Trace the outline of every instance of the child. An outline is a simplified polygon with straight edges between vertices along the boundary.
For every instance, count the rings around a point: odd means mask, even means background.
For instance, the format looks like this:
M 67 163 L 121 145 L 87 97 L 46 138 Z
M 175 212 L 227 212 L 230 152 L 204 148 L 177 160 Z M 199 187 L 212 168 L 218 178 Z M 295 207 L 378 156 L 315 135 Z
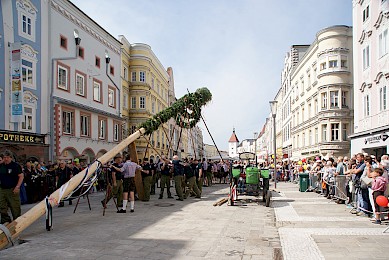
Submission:
M 377 203 L 376 201 L 377 197 L 382 195 L 383 196 L 386 189 L 387 183 L 387 179 L 382 176 L 384 172 L 382 168 L 375 168 L 372 174 L 373 181 L 372 182 L 372 186 L 374 202 L 375 207 L 376 217 L 375 224 L 381 224 L 380 215 L 380 207 Z

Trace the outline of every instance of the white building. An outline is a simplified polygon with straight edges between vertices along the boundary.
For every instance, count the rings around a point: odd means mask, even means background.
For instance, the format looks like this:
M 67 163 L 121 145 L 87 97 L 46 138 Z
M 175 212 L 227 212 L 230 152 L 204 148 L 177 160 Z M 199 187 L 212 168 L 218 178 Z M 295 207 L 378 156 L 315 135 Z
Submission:
M 325 156 L 329 154 L 334 156 L 350 154 L 350 141 L 348 136 L 353 126 L 353 83 L 352 28 L 348 26 L 332 26 L 318 32 L 314 41 L 291 73 L 291 82 L 292 86 L 291 99 L 292 126 L 291 130 L 292 142 L 292 157 L 313 157 L 319 155 Z
M 388 100 L 389 76 L 389 41 L 388 37 L 389 23 L 389 0 L 372 0 L 358 1 L 354 0 L 353 2 L 354 68 L 354 99 L 355 105 L 354 118 L 355 124 L 353 134 L 350 136 L 351 140 L 351 153 L 354 154 L 361 152 L 366 152 L 378 156 L 389 152 L 389 104 Z
M 58 159 L 70 159 L 79 158 L 87 163 L 99 157 L 107 151 L 113 148 L 121 139 L 122 118 L 120 112 L 121 78 L 121 60 L 120 53 L 121 43 L 76 6 L 69 1 L 63 0 L 52 0 L 49 20 L 50 26 L 50 70 L 52 74 L 49 82 L 50 90 L 50 107 L 51 125 L 54 126 L 51 143 L 54 147 L 54 157 Z
M 281 75 L 282 101 L 278 106 L 282 106 L 282 114 L 278 114 L 277 117 L 282 118 L 282 153 L 284 157 L 291 158 L 292 154 L 292 140 L 291 136 L 292 120 L 291 105 L 292 101 L 291 92 L 291 78 L 290 80 L 292 70 L 293 70 L 305 53 L 309 46 L 310 45 L 292 45 L 291 49 L 286 55 L 284 61 L 284 67 Z
M 235 129 L 234 127 L 233 132 L 229 140 L 229 151 L 228 153 L 231 158 L 237 157 L 239 156 L 238 152 L 238 148 L 239 142 L 238 138 L 235 133 Z

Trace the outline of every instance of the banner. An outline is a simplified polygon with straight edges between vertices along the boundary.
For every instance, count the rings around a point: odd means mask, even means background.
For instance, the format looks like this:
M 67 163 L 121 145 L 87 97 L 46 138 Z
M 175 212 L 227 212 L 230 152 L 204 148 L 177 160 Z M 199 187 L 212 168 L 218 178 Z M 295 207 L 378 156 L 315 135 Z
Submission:
M 24 122 L 23 113 L 23 93 L 21 77 L 21 43 L 19 42 L 17 43 L 12 43 L 11 46 L 11 115 L 10 122 Z

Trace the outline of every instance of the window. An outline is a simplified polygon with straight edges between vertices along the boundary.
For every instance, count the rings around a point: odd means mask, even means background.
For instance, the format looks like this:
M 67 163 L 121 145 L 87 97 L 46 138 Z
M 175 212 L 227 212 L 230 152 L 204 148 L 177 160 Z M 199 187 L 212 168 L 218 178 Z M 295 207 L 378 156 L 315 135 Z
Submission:
M 367 5 L 367 6 L 363 11 L 363 22 L 365 22 L 369 17 L 369 5 Z
M 331 108 L 338 108 L 339 106 L 339 102 L 338 91 L 330 91 L 330 96 Z
M 379 88 L 379 101 L 380 99 L 379 103 L 380 111 L 383 111 L 387 109 L 387 86 L 384 86 Z
M 300 137 L 301 136 L 297 135 L 297 145 L 296 143 L 298 149 L 300 146 L 300 141 L 299 143 L 300 139 Z
M 347 140 L 348 136 L 348 124 L 343 123 L 342 126 L 342 139 L 343 141 Z
M 113 135 L 113 140 L 115 141 L 119 141 L 119 136 L 120 130 L 119 123 L 115 122 L 114 124 Z
M 315 102 L 315 107 L 314 110 L 315 108 L 314 114 L 317 115 L 318 113 L 318 101 L 316 98 L 314 102 Z
M 347 68 L 347 56 L 343 56 L 342 54 L 341 59 L 341 68 Z
M 155 103 L 153 100 L 152 105 L 152 112 L 154 115 L 155 111 Z
M 309 73 L 307 76 L 307 87 L 308 89 L 311 85 L 311 76 Z
M 363 49 L 363 69 L 366 69 L 370 67 L 370 50 L 369 45 L 367 46 Z
M 79 47 L 78 52 L 78 57 L 80 57 L 80 58 L 84 59 L 84 48 L 83 47 Z
M 325 92 L 321 94 L 322 102 L 322 109 L 327 109 L 327 92 Z
M 305 133 L 302 133 L 302 147 L 305 147 Z
M 315 128 L 315 144 L 319 143 L 318 142 L 318 128 Z
M 380 58 L 386 54 L 388 53 L 388 29 L 386 29 L 381 33 L 379 35 L 379 58 Z
M 312 118 L 311 117 L 311 114 L 312 106 L 310 102 L 308 105 L 308 119 Z
M 301 114 L 302 120 L 302 124 L 305 120 L 305 114 L 304 116 L 305 112 L 305 110 L 306 109 L 302 108 L 302 112 Z
M 34 42 L 35 42 L 35 26 L 37 15 L 37 8 L 29 1 L 24 1 L 16 0 L 18 1 L 13 1 L 11 2 L 16 2 L 16 8 L 18 12 L 18 31 L 19 35 Z
M 341 140 L 339 138 L 339 123 L 332 123 L 331 126 L 331 141 L 337 141 Z
M 110 74 L 113 75 L 114 75 L 114 68 L 111 64 L 110 66 Z
M 30 131 L 33 130 L 33 109 L 25 106 L 24 109 L 24 121 L 22 123 L 22 130 Z
M 136 126 L 132 125 L 134 126 L 131 126 L 131 133 L 135 133 L 136 131 Z
M 339 61 L 335 60 L 329 60 L 329 68 L 333 68 L 338 67 L 337 62 Z
M 86 137 L 90 137 L 90 119 L 91 117 L 89 115 L 81 114 L 80 119 L 80 136 Z
M 32 86 L 33 86 L 33 63 L 29 61 L 22 59 L 21 70 L 22 68 L 22 82 L 27 85 Z
M 320 70 L 325 70 L 326 68 L 326 62 L 324 62 L 320 64 Z
M 100 58 L 96 56 L 95 57 L 95 66 L 99 68 L 100 68 Z
M 300 116 L 299 112 L 297 112 L 296 122 L 297 126 L 299 124 Z
M 102 93 L 101 82 L 96 80 L 94 80 L 93 83 L 93 99 L 94 101 L 102 103 Z
M 69 135 L 73 135 L 73 131 L 74 127 L 73 128 L 74 121 L 73 119 L 74 113 L 69 111 L 63 111 L 62 116 L 63 116 L 62 121 L 63 119 L 63 126 L 62 124 L 63 129 L 63 133 Z
M 116 106 L 116 95 L 115 91 L 116 92 L 114 88 L 110 87 L 108 89 L 108 105 L 111 107 L 115 108 Z
M 162 87 L 161 92 L 161 96 L 163 100 L 164 98 L 164 89 Z
M 128 71 L 126 67 L 125 66 L 124 64 L 123 67 L 123 77 L 126 81 L 128 77 Z
M 322 125 L 322 140 L 323 142 L 327 141 L 327 125 L 325 124 L 326 125 Z
M 67 50 L 67 38 L 65 36 L 61 35 L 60 36 L 60 47 L 65 48 L 63 49 Z
M 136 109 L 136 97 L 131 97 L 131 109 Z
M 146 81 L 145 76 L 145 72 L 144 71 L 140 71 L 139 75 L 140 79 L 140 82 L 145 82 Z
M 128 109 L 128 97 L 127 93 L 123 93 L 123 107 L 124 109 Z M 125 87 L 121 88 L 124 89 L 124 88 Z
M 107 123 L 106 119 L 99 118 L 99 139 L 104 139 L 105 141 L 106 137 Z
M 346 108 L 348 107 L 347 103 L 347 99 L 348 93 L 347 91 L 342 91 L 341 93 L 342 97 L 341 95 L 342 101 L 342 108 Z
M 132 72 L 131 73 L 131 80 L 132 82 L 136 82 L 136 72 L 134 71 Z
M 154 89 L 154 84 L 155 80 L 153 77 L 151 80 L 151 88 Z
M 70 71 L 69 67 L 61 63 L 58 63 L 57 66 L 57 87 L 60 89 L 67 90 L 65 91 L 70 91 L 69 86 L 69 71 Z
M 76 71 L 76 94 L 85 97 L 85 86 L 86 80 L 85 82 L 86 75 L 80 72 Z
M 146 104 L 146 98 L 144 97 L 140 97 L 140 107 L 141 109 L 145 109 L 146 105 L 145 102 Z
M 364 114 L 365 118 L 366 116 L 370 116 L 370 100 L 369 95 L 365 95 L 364 98 Z

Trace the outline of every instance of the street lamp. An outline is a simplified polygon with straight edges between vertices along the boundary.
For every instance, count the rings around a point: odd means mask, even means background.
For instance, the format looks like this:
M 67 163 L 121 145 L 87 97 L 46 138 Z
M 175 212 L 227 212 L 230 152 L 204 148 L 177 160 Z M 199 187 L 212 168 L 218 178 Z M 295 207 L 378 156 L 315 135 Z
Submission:
M 277 106 L 277 101 L 270 101 L 271 112 L 273 120 L 273 142 L 274 160 L 274 188 L 276 188 L 277 179 L 276 176 L 276 123 L 275 118 L 276 120 Z

